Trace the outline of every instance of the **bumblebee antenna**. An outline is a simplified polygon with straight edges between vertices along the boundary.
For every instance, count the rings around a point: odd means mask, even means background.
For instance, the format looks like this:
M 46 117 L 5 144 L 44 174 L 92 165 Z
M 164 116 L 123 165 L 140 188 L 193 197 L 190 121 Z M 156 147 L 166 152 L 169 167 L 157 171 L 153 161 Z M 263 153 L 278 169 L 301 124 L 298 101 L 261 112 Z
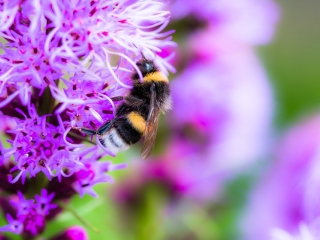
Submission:
M 144 61 L 148 61 L 147 60 L 143 53 L 141 51 L 141 54 L 143 58 Z
M 147 60 L 145 56 L 142 52 L 141 50 L 140 53 L 141 54 L 144 61 L 148 61 Z M 139 49 L 134 43 L 133 46 L 135 46 L 139 51 Z

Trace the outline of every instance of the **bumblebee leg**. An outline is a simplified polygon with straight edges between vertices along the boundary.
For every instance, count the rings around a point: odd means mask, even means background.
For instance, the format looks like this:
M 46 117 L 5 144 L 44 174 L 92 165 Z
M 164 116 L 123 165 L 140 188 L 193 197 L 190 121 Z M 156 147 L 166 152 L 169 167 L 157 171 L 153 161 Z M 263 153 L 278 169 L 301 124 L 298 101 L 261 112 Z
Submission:
M 113 126 L 114 120 L 112 120 L 108 122 L 103 125 L 97 130 L 97 134 L 100 135 L 102 135 L 108 131 Z
M 124 97 L 122 96 L 118 96 L 116 97 L 112 97 L 111 100 L 114 101 L 120 101 L 124 99 Z
M 96 131 L 89 129 L 83 128 L 82 127 L 81 132 L 87 135 L 95 135 L 98 133 Z
M 102 110 L 103 113 L 108 114 L 113 114 L 113 111 L 111 110 Z
M 144 101 L 143 100 L 130 95 L 126 97 L 125 96 L 125 101 L 127 105 L 134 107 L 137 107 L 144 103 Z
M 95 135 L 98 133 L 94 130 L 92 130 L 87 128 L 73 127 L 71 128 L 79 131 L 87 135 Z
M 134 106 L 138 106 L 144 103 L 144 101 L 143 100 L 130 95 L 129 96 L 123 97 L 124 96 L 112 97 L 111 100 L 114 101 L 120 101 L 124 100 L 127 105 Z

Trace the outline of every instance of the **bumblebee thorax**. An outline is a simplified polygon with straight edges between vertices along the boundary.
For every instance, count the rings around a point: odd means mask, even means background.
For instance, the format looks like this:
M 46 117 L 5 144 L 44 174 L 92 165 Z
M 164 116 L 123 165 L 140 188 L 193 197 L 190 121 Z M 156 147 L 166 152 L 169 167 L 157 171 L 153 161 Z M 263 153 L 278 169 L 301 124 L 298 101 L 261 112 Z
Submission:
M 166 75 L 165 76 L 162 72 L 158 71 L 155 71 L 157 72 L 152 72 L 145 75 L 143 79 L 144 81 L 149 82 L 147 81 L 160 82 L 164 82 L 169 83 L 169 81 Z

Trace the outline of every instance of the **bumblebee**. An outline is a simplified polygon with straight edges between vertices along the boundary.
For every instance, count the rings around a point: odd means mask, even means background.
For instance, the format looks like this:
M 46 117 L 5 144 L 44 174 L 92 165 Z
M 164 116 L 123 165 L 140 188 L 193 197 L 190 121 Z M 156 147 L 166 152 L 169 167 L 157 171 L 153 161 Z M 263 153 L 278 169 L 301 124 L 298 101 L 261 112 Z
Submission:
M 116 97 L 112 100 L 123 100 L 123 102 L 116 110 L 116 114 L 115 118 L 107 122 L 97 130 L 93 130 L 85 128 L 76 128 L 87 135 L 97 135 L 101 144 L 114 154 L 128 149 L 130 145 L 134 144 L 143 138 L 143 144 L 141 152 L 141 155 L 144 159 L 148 157 L 154 145 L 158 126 L 158 121 L 160 112 L 166 113 L 171 107 L 171 101 L 169 83 L 168 79 L 155 65 L 153 61 L 146 59 L 143 55 L 143 59 L 136 63 L 143 77 L 143 82 L 141 82 L 138 73 L 135 71 L 132 76 L 133 86 L 128 96 L 124 97 Z

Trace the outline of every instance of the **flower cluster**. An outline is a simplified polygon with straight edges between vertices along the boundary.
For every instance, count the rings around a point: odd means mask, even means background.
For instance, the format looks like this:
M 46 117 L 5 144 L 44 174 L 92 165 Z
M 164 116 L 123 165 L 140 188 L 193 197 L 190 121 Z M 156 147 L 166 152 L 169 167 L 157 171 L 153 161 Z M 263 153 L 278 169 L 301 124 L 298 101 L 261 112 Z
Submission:
M 51 219 L 54 215 L 53 211 L 59 208 L 57 205 L 52 203 L 55 196 L 54 192 L 49 194 L 46 189 L 42 189 L 40 195 L 35 194 L 35 199 L 26 199 L 22 193 L 18 192 L 17 196 L 12 197 L 12 200 L 8 200 L 4 198 L 0 198 L 2 210 L 5 212 L 9 224 L 0 228 L 0 232 L 10 232 L 21 235 L 25 238 L 31 239 L 37 236 L 42 233 L 45 229 L 47 221 Z M 88 239 L 87 235 L 84 229 L 75 226 L 68 229 L 49 239 L 52 240 L 58 240 L 60 239 L 73 240 L 77 239 L 84 240 Z
M 15 217 L 12 217 L 9 212 L 6 214 L 9 223 L 8 225 L 0 228 L 0 231 L 8 231 L 12 232 L 16 234 L 22 234 L 26 236 L 36 236 L 44 230 L 46 221 L 45 217 L 49 214 L 51 210 L 57 207 L 55 204 L 50 204 L 54 196 L 54 193 L 48 194 L 47 190 L 42 190 L 40 195 L 35 195 L 35 202 L 33 199 L 29 200 L 25 199 L 24 195 L 20 192 L 18 192 L 18 201 L 10 201 L 11 205 L 15 207 Z
M 18 111 L 21 119 L 17 121 L 17 126 L 7 133 L 15 135 L 14 139 L 9 141 L 13 147 L 4 150 L 1 159 L 3 164 L 7 164 L 13 153 L 15 165 L 11 172 L 19 171 L 17 175 L 9 179 L 12 183 L 21 178 L 24 183 L 26 176 L 34 177 L 38 172 L 43 172 L 48 178 L 68 176 L 84 166 L 83 157 L 98 149 L 94 148 L 83 150 L 79 144 L 73 144 L 71 138 L 67 136 L 71 126 L 95 128 L 114 117 L 115 107 L 111 97 L 125 94 L 125 89 L 130 89 L 130 76 L 133 69 L 139 71 L 135 63 L 139 56 L 141 51 L 153 56 L 160 67 L 164 70 L 164 60 L 153 53 L 162 50 L 158 47 L 173 45 L 169 36 L 171 32 L 161 33 L 162 29 L 168 24 L 169 11 L 160 10 L 163 4 L 157 1 L 138 1 L 134 3 L 127 1 L 54 1 L 12 1 L 2 4 L 1 19 L 1 35 L 6 41 L 2 46 L 4 52 L 1 56 L 0 91 L 2 112 L 7 112 L 7 106 L 12 108 L 11 104 L 18 96 L 20 101 L 15 101 L 15 107 L 10 114 L 15 117 Z M 52 100 L 48 102 L 47 94 L 58 103 L 53 112 Z M 64 91 L 59 88 L 60 84 L 66 85 Z M 36 112 L 45 110 L 43 116 Z
M 24 183 L 27 176 L 34 177 L 37 173 L 42 172 L 51 180 L 52 177 L 57 176 L 60 180 L 62 176 L 66 176 L 67 172 L 71 174 L 81 165 L 80 160 L 81 156 L 80 151 L 76 151 L 76 148 L 67 145 L 64 137 L 65 130 L 60 126 L 56 127 L 47 122 L 48 115 L 38 116 L 34 106 L 29 107 L 29 118 L 21 112 L 25 118 L 21 120 L 17 120 L 17 126 L 7 132 L 15 135 L 14 140 L 7 140 L 11 143 L 12 147 L 6 150 L 3 154 L 2 164 L 7 164 L 10 160 L 10 156 L 14 156 L 15 167 L 12 168 L 10 172 L 18 171 L 18 174 L 14 178 L 10 175 L 9 181 L 13 183 L 19 180 L 20 176 L 23 183 Z
M 170 19 L 170 12 L 164 9 L 165 1 L 157 0 L 75 0 L 49 0 L 5 0 L 0 3 L 0 36 L 1 40 L 0 67 L 0 119 L 3 124 L 0 128 L 10 147 L 0 142 L 0 179 L 4 181 L 1 187 L 2 191 L 12 194 L 18 193 L 19 203 L 13 204 L 17 209 L 17 214 L 6 215 L 10 224 L 1 230 L 36 237 L 45 229 L 45 219 L 52 206 L 49 201 L 69 200 L 74 194 L 97 196 L 93 188 L 98 183 L 111 182 L 113 178 L 105 173 L 123 168 L 125 164 L 117 165 L 101 160 L 109 151 L 100 145 L 87 146 L 83 141 L 92 143 L 75 130 L 80 127 L 96 129 L 114 117 L 118 102 L 113 102 L 113 97 L 125 96 L 132 87 L 131 75 L 135 70 L 142 80 L 142 75 L 135 63 L 141 59 L 142 54 L 153 61 L 166 74 L 174 69 L 166 60 L 172 56 L 162 57 L 160 53 L 164 47 L 176 46 L 171 40 L 172 31 L 163 32 Z M 50 194 L 43 192 L 41 196 L 36 195 L 36 203 L 32 200 L 26 200 L 23 194 L 34 194 L 42 190 L 34 186 L 43 186 Z M 48 204 L 46 212 L 38 207 Z M 79 233 L 84 240 L 85 235 Z
M 109 98 L 113 94 L 119 94 L 119 88 L 132 88 L 128 82 L 132 69 L 139 71 L 134 62 L 140 57 L 140 51 L 153 58 L 159 67 L 166 72 L 166 61 L 153 53 L 160 52 L 160 47 L 175 45 L 168 38 L 172 31 L 161 33 L 161 31 L 168 23 L 169 12 L 161 10 L 163 3 L 156 1 L 138 1 L 134 3 L 127 1 L 63 1 L 59 0 L 43 1 L 17 1 L 4 3 L 0 19 L 1 31 L 0 35 L 7 41 L 1 46 L 4 51 L 0 58 L 1 69 L 0 74 L 0 95 L 3 100 L 0 107 L 5 106 L 18 96 L 22 105 L 28 105 L 32 100 L 32 93 L 40 97 L 48 86 L 54 98 L 63 104 L 59 109 L 59 114 L 70 105 L 76 105 L 71 107 L 71 114 L 87 119 L 91 115 L 101 121 L 107 117 L 93 110 L 92 106 L 86 108 L 86 112 L 80 115 L 79 105 L 88 104 L 98 104 L 102 101 L 109 103 L 102 106 L 107 110 L 114 107 Z M 76 91 L 78 85 L 80 89 L 91 84 L 96 87 L 94 92 L 89 92 L 84 95 Z M 65 91 L 59 90 L 58 85 L 61 80 L 68 86 Z M 13 94 L 10 89 L 14 89 Z M 108 87 L 107 91 L 103 90 Z

